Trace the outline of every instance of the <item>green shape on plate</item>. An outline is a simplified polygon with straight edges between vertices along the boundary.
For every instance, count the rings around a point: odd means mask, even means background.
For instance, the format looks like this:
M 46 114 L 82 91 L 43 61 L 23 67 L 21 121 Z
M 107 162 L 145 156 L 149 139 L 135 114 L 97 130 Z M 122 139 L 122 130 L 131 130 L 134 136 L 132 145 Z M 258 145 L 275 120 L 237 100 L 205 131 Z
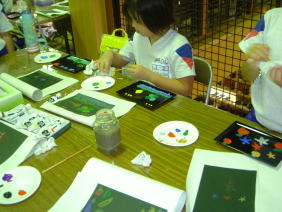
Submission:
M 189 131 L 187 130 L 182 134 L 185 136 L 187 136 L 189 133 Z

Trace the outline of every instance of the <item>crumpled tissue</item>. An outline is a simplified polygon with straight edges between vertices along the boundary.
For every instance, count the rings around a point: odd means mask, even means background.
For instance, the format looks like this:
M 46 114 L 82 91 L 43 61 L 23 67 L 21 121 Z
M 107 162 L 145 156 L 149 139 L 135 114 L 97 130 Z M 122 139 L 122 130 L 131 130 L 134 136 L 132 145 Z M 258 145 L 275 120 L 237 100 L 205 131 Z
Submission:
M 92 75 L 93 74 L 93 70 L 96 70 L 97 69 L 95 64 L 93 60 L 91 60 L 91 62 L 87 65 L 86 66 L 84 72 L 83 70 L 84 74 L 88 75 Z
M 40 139 L 34 148 L 34 152 L 32 153 L 37 156 L 46 152 L 50 150 L 56 146 L 58 145 L 55 143 L 55 139 L 52 137 L 48 137 L 50 138 L 44 138 Z
M 145 152 L 143 151 L 139 154 L 132 160 L 131 161 L 132 164 L 141 165 L 145 167 L 149 167 L 152 161 L 150 155 L 149 155 Z

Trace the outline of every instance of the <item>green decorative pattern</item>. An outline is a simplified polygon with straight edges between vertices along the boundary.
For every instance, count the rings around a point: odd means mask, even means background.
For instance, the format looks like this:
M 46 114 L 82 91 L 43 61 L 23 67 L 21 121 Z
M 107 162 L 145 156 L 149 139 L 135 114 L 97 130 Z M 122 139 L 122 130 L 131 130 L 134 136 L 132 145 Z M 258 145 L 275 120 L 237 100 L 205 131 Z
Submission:
M 100 184 L 98 184 L 95 190 L 81 212 L 130 212 L 164 212 L 168 210 L 166 210 L 151 204 L 141 200 L 120 192 Z
M 193 212 L 240 212 L 255 212 L 255 198 L 256 176 L 256 171 L 233 169 L 218 167 L 211 166 L 205 165 L 202 176 Z
M 90 64 L 91 63 L 87 60 L 84 60 L 84 59 L 72 56 L 68 56 L 70 57 L 67 57 L 67 59 L 76 62 L 74 63 L 78 63 L 86 65 Z
M 61 79 L 56 77 L 48 74 L 41 71 L 37 71 L 37 72 L 32 73 L 28 75 L 19 78 L 19 79 L 41 90 L 53 85 L 63 80 Z
M 82 94 L 76 94 L 75 96 L 62 100 L 54 104 L 74 113 L 80 115 L 86 116 L 90 116 L 95 115 L 97 111 L 103 108 L 106 108 L 111 109 L 116 105 L 109 104 L 105 102 L 90 97 Z

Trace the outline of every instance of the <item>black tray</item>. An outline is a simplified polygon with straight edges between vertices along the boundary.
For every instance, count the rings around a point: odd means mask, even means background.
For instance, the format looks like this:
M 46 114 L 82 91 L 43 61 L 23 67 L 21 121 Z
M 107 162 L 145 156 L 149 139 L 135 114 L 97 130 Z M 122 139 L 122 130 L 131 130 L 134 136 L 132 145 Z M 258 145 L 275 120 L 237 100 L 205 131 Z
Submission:
M 231 125 L 223 132 L 218 136 L 214 139 L 219 143 L 234 149 L 247 155 L 253 158 L 264 162 L 273 166 L 277 166 L 282 158 L 282 139 L 273 135 L 267 133 L 242 123 L 236 121 Z
M 80 71 L 85 70 L 86 65 L 88 65 L 91 61 L 86 59 L 71 55 L 69 55 L 52 62 L 53 66 L 70 72 L 75 73 L 79 72 Z
M 116 92 L 120 95 L 130 100 L 135 102 L 140 105 L 144 107 L 152 110 L 158 108 L 165 103 L 172 100 L 172 99 L 177 95 L 173 93 L 159 88 L 148 83 L 142 81 L 138 81 L 138 82 L 132 84 Z

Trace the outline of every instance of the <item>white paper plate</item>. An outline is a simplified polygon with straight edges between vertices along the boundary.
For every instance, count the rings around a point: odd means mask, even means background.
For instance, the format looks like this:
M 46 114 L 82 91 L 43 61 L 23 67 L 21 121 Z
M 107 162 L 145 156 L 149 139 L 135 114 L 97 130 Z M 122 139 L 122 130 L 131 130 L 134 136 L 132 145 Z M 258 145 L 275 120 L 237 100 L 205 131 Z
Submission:
M 193 125 L 187 122 L 181 121 L 169 121 L 171 122 L 166 122 L 161 124 L 154 129 L 153 134 L 154 138 L 159 142 L 166 145 L 173 146 L 185 146 L 189 145 L 193 143 L 198 139 L 199 133 L 197 128 Z
M 35 56 L 34 61 L 37 63 L 48 63 L 56 60 L 60 58 L 61 57 L 61 53 L 57 52 L 43 52 L 45 53 L 41 53 Z
M 38 188 L 41 182 L 41 176 L 38 170 L 32 167 L 28 166 L 20 166 L 13 169 L 8 170 L 0 174 L 1 177 L 0 182 L 0 204 L 8 205 L 9 204 L 14 204 L 22 201 L 26 199 L 32 195 Z
M 87 79 L 82 82 L 81 87 L 86 90 L 101 90 L 106 89 L 113 86 L 115 84 L 115 80 L 111 77 L 105 76 L 95 76 Z

